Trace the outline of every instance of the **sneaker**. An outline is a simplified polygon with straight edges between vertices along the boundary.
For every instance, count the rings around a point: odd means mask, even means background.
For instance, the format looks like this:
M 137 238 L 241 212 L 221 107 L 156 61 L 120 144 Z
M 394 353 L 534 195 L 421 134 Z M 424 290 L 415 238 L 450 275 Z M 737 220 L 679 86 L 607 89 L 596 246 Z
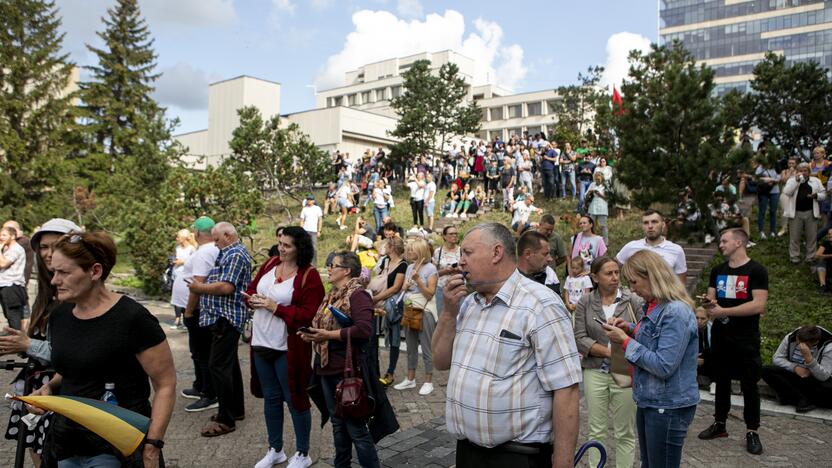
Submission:
M 722 437 L 727 437 L 728 435 L 725 425 L 725 423 L 717 422 L 715 421 L 712 425 L 698 434 L 698 438 L 704 440 L 709 440 Z
M 460 216 L 461 219 L 467 219 L 468 217 L 466 213 L 462 213 Z
M 432 383 L 426 382 L 421 387 L 418 393 L 422 396 L 426 396 L 431 394 L 434 390 L 434 386 Z
M 218 408 L 219 406 L 217 398 L 210 399 L 205 397 L 201 397 L 200 399 L 193 403 L 185 407 L 185 412 L 199 412 L 204 411 L 210 409 Z
M 270 468 L 277 464 L 284 463 L 287 459 L 287 457 L 282 449 L 279 453 L 272 448 L 270 448 L 266 455 L 259 461 L 255 464 L 255 468 Z
M 775 232 L 772 232 L 769 234 L 769 238 L 773 240 L 777 238 L 777 234 Z
M 760 240 L 767 240 L 768 237 L 767 236 L 765 232 L 761 232 L 760 235 Z
M 751 241 L 748 241 L 746 246 L 747 248 L 751 248 L 757 245 L 757 244 Z
M 199 391 L 193 388 L 186 388 L 188 389 L 183 389 L 180 393 L 181 396 L 185 398 L 194 399 L 199 399 L 203 397 L 203 394 Z
M 748 431 L 746 435 L 746 439 L 747 451 L 752 454 L 758 455 L 763 452 L 763 448 L 760 440 L 759 435 L 756 431 Z
M 312 459 L 307 455 L 303 455 L 298 452 L 296 452 L 290 460 L 286 468 L 306 468 L 312 465 Z
M 401 390 L 412 389 L 416 387 L 416 381 L 405 378 L 403 381 L 398 384 L 394 385 L 394 389 L 399 390 Z
M 709 388 L 709 392 L 711 395 L 715 395 L 716 391 L 716 384 L 715 382 L 711 382 Z

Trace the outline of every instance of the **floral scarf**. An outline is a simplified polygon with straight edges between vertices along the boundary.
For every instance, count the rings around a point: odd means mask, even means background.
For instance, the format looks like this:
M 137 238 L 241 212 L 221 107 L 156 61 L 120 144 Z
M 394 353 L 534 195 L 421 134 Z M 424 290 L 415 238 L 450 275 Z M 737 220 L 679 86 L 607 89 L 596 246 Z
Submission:
M 363 283 L 360 278 L 351 278 L 344 287 L 340 288 L 332 287 L 326 295 L 318 311 L 313 319 L 312 324 L 313 328 L 328 330 L 335 330 L 340 328 L 334 317 L 329 310 L 329 305 L 333 306 L 343 312 L 346 316 L 351 316 L 350 303 L 350 298 L 353 293 L 366 287 Z M 321 368 L 327 367 L 328 361 L 328 342 L 314 342 L 313 349 L 320 357 L 320 364 Z

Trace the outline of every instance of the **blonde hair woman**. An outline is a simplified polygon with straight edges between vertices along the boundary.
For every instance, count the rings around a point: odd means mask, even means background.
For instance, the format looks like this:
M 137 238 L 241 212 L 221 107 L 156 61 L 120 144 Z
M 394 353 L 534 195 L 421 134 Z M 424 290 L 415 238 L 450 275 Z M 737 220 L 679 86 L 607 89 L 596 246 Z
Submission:
M 694 312 L 694 305 L 677 276 L 659 255 L 643 249 L 632 255 L 623 266 L 622 273 L 627 279 L 631 290 L 646 301 L 644 316 L 635 324 L 619 317 L 610 318 L 604 327 L 611 342 L 623 347 L 625 357 L 633 366 L 633 397 L 637 406 L 636 419 L 641 461 L 646 466 L 679 467 L 681 460 L 682 450 L 689 425 L 693 419 L 699 399 L 697 382 L 698 328 Z
M 433 367 L 431 342 L 437 319 L 434 297 L 438 280 L 438 272 L 436 267 L 431 261 L 431 247 L 425 239 L 415 239 L 407 244 L 405 250 L 405 258 L 410 264 L 405 274 L 404 297 L 405 316 L 403 326 L 408 325 L 405 329 L 405 336 L 407 348 L 407 364 L 408 368 L 407 377 L 401 382 L 393 387 L 397 390 L 404 390 L 416 387 L 415 373 L 418 362 L 418 347 L 421 346 L 423 359 L 425 367 L 425 382 L 419 390 L 419 394 L 424 396 L 433 393 L 432 375 Z M 408 317 L 416 317 L 417 324 L 408 321 Z M 421 309 L 421 321 L 418 323 L 418 314 Z
M 193 233 L 187 229 L 182 229 L 177 232 L 176 239 L 175 258 L 173 262 L 173 273 L 174 279 L 182 274 L 184 269 L 184 265 L 187 259 L 197 250 L 198 246 Z M 174 323 L 169 326 L 174 329 L 184 329 L 183 319 L 184 307 L 180 307 L 173 304 L 174 300 L 172 293 L 171 300 L 172 305 L 174 305 L 175 317 Z

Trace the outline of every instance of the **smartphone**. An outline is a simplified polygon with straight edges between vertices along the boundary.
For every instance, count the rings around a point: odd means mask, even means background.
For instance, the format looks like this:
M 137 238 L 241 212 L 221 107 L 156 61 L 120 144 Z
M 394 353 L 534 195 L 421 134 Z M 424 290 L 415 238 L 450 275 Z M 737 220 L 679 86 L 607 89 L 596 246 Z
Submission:
M 610 326 L 606 322 L 602 320 L 597 317 L 593 317 L 593 320 L 602 326 Z
M 243 291 L 241 291 L 240 294 L 244 297 L 249 299 L 253 296 Z
M 311 329 L 307 326 L 302 326 L 297 329 L 303 333 L 307 333 L 308 334 L 312 333 Z
M 190 284 L 194 281 L 193 280 L 189 278 L 190 279 L 183 279 L 184 283 L 189 284 Z

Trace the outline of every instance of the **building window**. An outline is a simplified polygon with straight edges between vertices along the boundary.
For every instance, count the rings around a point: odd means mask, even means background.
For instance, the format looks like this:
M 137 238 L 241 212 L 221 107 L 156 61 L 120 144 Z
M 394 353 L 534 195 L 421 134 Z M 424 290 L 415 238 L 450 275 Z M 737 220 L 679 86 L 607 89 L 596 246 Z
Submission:
M 380 88 L 375 90 L 375 92 L 376 102 L 385 100 L 385 90 L 384 88 Z
M 541 103 L 537 102 L 533 103 L 528 103 L 527 106 L 527 112 L 528 116 L 533 116 L 542 115 L 542 108 Z
M 370 91 L 364 91 L 366 92 L 362 92 L 362 104 L 366 104 L 370 102 Z
M 351 106 L 355 106 L 356 104 L 356 94 L 352 94 L 348 96 L 348 105 Z
M 343 97 L 341 96 L 340 96 L 333 98 L 334 100 L 334 105 L 335 107 L 342 106 L 343 102 Z
M 391 87 L 391 92 L 392 98 L 396 98 L 400 96 L 401 94 L 401 86 L 395 86 Z
M 484 94 L 477 94 L 473 96 L 473 100 L 475 101 L 480 100 L 484 98 Z
M 522 117 L 522 104 L 518 104 L 514 105 L 508 106 L 508 118 L 518 118 Z
M 481 109 L 482 113 L 481 120 L 484 121 L 488 121 L 488 110 L 487 108 L 483 108 Z
M 489 119 L 493 121 L 496 120 L 502 120 L 503 118 L 503 111 L 502 107 L 493 107 L 491 108 L 490 109 L 490 113 L 491 119 Z

